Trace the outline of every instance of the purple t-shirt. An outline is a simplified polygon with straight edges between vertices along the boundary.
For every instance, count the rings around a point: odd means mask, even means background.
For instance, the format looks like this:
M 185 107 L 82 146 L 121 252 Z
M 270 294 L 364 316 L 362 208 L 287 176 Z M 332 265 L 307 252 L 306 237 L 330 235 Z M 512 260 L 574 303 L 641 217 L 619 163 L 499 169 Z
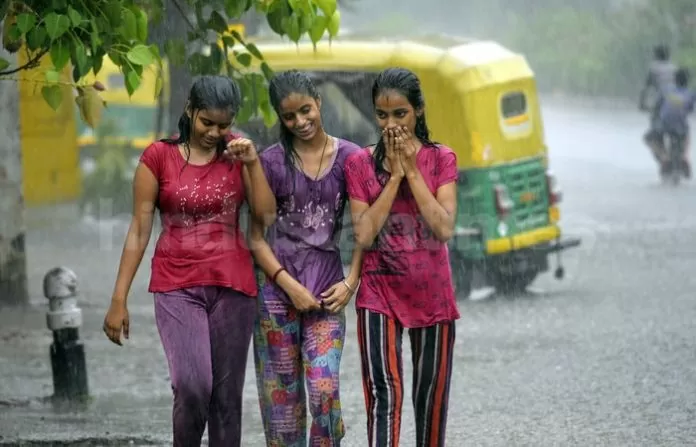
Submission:
M 324 291 L 344 277 L 339 245 L 341 229 L 347 198 L 344 164 L 347 156 L 359 150 L 359 146 L 349 141 L 334 138 L 334 152 L 327 168 L 315 180 L 296 168 L 289 168 L 285 161 L 285 151 L 280 143 L 274 144 L 260 154 L 260 159 L 270 186 L 277 200 L 277 219 L 268 229 L 266 239 L 279 262 L 289 273 L 317 297 Z M 263 294 L 274 294 L 282 300 L 289 303 L 291 299 L 277 286 L 268 280 L 263 287 Z

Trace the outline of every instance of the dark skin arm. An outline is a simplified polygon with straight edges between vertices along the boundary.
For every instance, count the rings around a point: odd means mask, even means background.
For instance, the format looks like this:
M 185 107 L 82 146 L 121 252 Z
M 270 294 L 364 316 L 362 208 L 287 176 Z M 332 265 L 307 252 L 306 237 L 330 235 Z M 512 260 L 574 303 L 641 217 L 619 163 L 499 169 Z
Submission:
M 422 143 L 415 139 L 406 128 L 396 129 L 396 135 L 401 137 L 404 142 L 404 148 L 400 153 L 401 161 L 403 165 L 407 180 L 419 210 L 428 226 L 439 241 L 446 242 L 451 239 L 454 234 L 457 208 L 456 191 L 456 183 L 452 182 L 439 187 L 435 194 L 431 192 L 416 164 L 416 154 Z
M 264 236 L 265 230 L 263 223 L 251 217 L 249 223 L 249 242 L 252 253 L 257 263 L 268 278 L 272 278 L 282 267 L 269 245 L 266 241 Z M 275 279 L 277 285 L 288 294 L 297 310 L 304 312 L 320 309 L 320 305 L 316 298 L 301 284 L 286 271 L 284 269 Z
M 230 160 L 240 160 L 244 164 L 242 173 L 247 193 L 247 200 L 254 218 L 260 221 L 266 226 L 270 226 L 274 221 L 276 217 L 276 201 L 266 177 L 255 147 L 252 141 L 244 138 L 239 138 L 229 142 L 227 146 L 226 155 Z
M 104 320 L 103 330 L 109 339 L 118 346 L 122 345 L 121 335 L 129 339 L 129 317 L 127 309 L 127 300 L 131 285 L 150 239 L 153 225 L 155 206 L 159 188 L 157 179 L 147 166 L 141 163 L 137 167 L 134 175 L 133 188 L 134 201 L 132 218 L 124 244 L 110 306 Z

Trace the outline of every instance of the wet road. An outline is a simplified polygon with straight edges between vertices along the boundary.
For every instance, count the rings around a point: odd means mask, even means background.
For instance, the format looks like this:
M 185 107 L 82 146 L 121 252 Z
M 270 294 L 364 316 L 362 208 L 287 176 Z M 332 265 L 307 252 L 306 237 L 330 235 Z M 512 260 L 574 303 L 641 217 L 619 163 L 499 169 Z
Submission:
M 565 233 L 582 237 L 583 245 L 564 256 L 567 278 L 559 283 L 548 274 L 535 281 L 533 293 L 517 298 L 496 297 L 459 303 L 463 316 L 459 322 L 447 446 L 506 446 L 516 445 L 669 446 L 694 445 L 696 406 L 696 274 L 696 226 L 695 187 L 689 183 L 676 189 L 659 185 L 654 164 L 639 141 L 647 118 L 629 110 L 564 105 L 561 101 L 546 101 L 545 125 L 552 166 L 564 187 L 563 222 Z M 81 278 L 86 322 L 82 334 L 86 345 L 93 402 L 88 411 L 58 413 L 39 400 L 52 392 L 48 350 L 50 339 L 42 312 L 20 315 L 3 311 L 0 322 L 0 444 L 18 439 L 102 439 L 93 445 L 128 445 L 151 443 L 166 445 L 169 440 L 171 399 L 166 365 L 155 329 L 150 296 L 145 293 L 148 274 L 147 261 L 136 279 L 131 300 L 132 340 L 122 349 L 108 344 L 99 329 L 115 275 L 124 225 L 85 222 L 71 226 L 69 217 L 53 215 L 43 223 L 54 225 L 40 230 L 40 217 L 34 212 L 28 241 L 33 300 L 42 306 L 41 279 L 45 271 L 59 263 L 72 267 Z M 343 407 L 348 432 L 344 446 L 365 446 L 364 407 L 359 375 L 354 314 L 351 310 L 342 374 Z M 245 395 L 244 446 L 263 446 L 252 365 L 250 360 Z M 406 404 L 402 446 L 414 446 L 413 413 Z M 410 361 L 405 361 L 405 372 L 410 377 Z M 405 343 L 406 360 L 411 353 Z

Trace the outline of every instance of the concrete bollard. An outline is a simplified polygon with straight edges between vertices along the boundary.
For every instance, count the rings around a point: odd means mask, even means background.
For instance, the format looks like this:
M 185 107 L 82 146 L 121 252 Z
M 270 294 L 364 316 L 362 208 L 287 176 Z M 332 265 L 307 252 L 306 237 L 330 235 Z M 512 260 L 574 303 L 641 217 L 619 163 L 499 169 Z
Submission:
M 43 281 L 44 295 L 49 301 L 49 310 L 46 317 L 48 327 L 53 333 L 54 340 L 50 348 L 50 354 L 53 374 L 54 398 L 61 400 L 80 401 L 85 400 L 88 396 L 88 382 L 84 346 L 79 337 L 79 329 L 82 324 L 82 310 L 77 306 L 78 288 L 77 275 L 71 270 L 64 267 L 57 267 L 47 272 Z

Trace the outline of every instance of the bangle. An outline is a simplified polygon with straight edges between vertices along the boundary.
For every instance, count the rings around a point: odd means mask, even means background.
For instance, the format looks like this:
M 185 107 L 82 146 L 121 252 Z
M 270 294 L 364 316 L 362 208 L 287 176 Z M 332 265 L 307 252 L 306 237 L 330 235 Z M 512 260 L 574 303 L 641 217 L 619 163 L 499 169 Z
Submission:
M 348 289 L 351 293 L 354 293 L 355 291 L 344 278 L 343 281 L 344 284 Z
M 287 270 L 283 267 L 280 267 L 274 274 L 271 279 L 271 282 L 275 283 L 278 276 L 281 272 L 286 271 Z

